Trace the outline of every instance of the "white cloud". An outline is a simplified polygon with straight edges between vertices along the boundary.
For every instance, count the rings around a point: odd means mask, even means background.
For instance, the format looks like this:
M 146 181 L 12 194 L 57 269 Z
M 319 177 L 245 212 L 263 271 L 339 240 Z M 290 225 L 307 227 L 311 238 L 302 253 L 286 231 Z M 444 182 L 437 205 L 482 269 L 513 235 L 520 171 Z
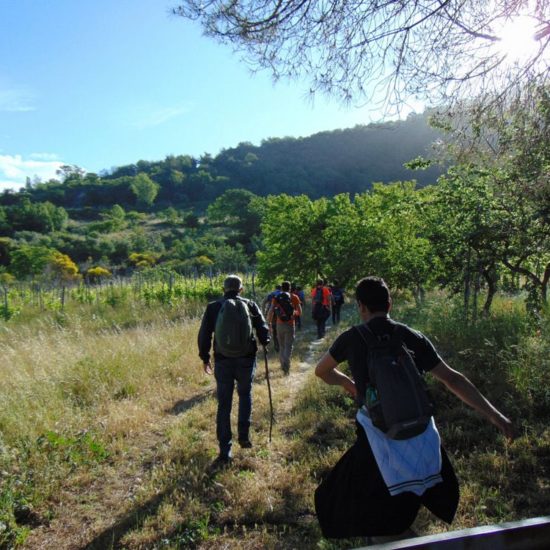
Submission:
M 36 109 L 35 104 L 35 97 L 33 93 L 25 89 L 0 89 L 0 111 L 9 112 L 24 112 L 33 111 Z
M 169 107 L 151 110 L 142 109 L 140 113 L 136 116 L 134 115 L 133 125 L 139 129 L 143 129 L 158 126 L 172 119 L 182 116 L 190 111 L 190 106 L 186 105 L 185 106 Z
M 27 177 L 32 179 L 36 176 L 42 180 L 45 181 L 56 177 L 56 171 L 65 163 L 52 159 L 58 156 L 49 154 L 40 153 L 29 156 L 31 157 L 26 159 L 19 155 L 0 155 L 0 191 L 7 189 L 17 189 L 24 187 Z M 43 160 L 32 158 L 36 156 L 49 156 L 51 160 Z
M 55 161 L 59 160 L 59 158 L 57 154 L 53 153 L 30 153 L 30 158 L 34 160 L 49 161 Z

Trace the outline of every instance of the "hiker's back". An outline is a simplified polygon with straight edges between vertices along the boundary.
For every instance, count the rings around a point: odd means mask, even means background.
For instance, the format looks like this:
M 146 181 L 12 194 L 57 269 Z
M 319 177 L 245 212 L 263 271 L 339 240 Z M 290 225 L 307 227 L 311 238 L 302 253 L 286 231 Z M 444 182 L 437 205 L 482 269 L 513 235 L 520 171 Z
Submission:
M 414 355 L 404 342 L 411 333 L 411 328 L 398 323 L 391 323 L 380 332 L 376 333 L 366 324 L 354 327 L 365 344 L 366 391 L 362 397 L 366 408 L 373 424 L 391 439 L 408 439 L 424 432 L 434 411 L 434 407 L 426 385 L 414 359 Z
M 223 299 L 216 321 L 214 336 L 214 347 L 216 352 L 226 357 L 244 357 L 255 353 L 256 349 L 249 303 L 248 301 L 239 297 Z

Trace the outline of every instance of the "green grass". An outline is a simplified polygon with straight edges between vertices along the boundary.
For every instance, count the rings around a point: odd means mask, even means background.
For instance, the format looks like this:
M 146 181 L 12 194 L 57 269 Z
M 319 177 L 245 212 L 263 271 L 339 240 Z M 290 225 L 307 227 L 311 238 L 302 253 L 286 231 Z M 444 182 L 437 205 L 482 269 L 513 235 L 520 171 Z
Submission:
M 275 354 L 269 353 L 276 420 L 272 443 L 268 443 L 269 405 L 263 363 L 259 362 L 254 391 L 253 450 L 237 450 L 232 468 L 215 472 L 208 469 L 216 454 L 214 381 L 203 374 L 195 347 L 198 316 L 205 303 L 179 306 L 111 307 L 44 313 L 27 321 L 20 317 L 3 325 L 0 331 L 0 401 L 5 405 L 0 411 L 0 547 L 37 546 L 46 536 L 49 523 L 53 532 L 64 523 L 64 544 L 109 548 L 113 540 L 116 548 L 286 548 L 337 549 L 361 546 L 362 540 L 327 541 L 322 538 L 314 513 L 312 492 L 354 439 L 354 404 L 340 389 L 323 384 L 308 370 L 301 386 L 292 385 L 300 379 L 282 377 Z M 438 404 L 437 423 L 461 484 L 461 502 L 453 529 L 544 515 L 549 501 L 550 417 L 550 338 L 548 314 L 537 325 L 528 318 L 520 300 L 499 299 L 491 316 L 473 326 L 462 323 L 459 307 L 444 296 L 433 295 L 421 309 L 406 303 L 398 304 L 393 315 L 426 332 L 451 366 L 466 373 L 496 405 L 518 425 L 520 437 L 510 445 L 491 426 L 436 383 L 431 385 Z M 308 354 L 313 331 L 306 310 L 306 325 L 296 341 L 292 373 Z M 413 527 L 422 534 L 444 531 L 448 528 L 424 510 Z M 341 329 L 358 320 L 353 306 L 349 305 Z M 324 352 L 337 333 L 332 329 L 316 354 Z

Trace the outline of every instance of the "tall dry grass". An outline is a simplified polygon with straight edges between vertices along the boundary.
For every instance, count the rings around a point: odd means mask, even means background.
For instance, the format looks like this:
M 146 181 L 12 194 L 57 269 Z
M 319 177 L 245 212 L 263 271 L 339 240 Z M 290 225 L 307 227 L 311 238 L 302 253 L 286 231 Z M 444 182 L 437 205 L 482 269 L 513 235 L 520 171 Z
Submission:
M 68 521 L 66 547 L 123 548 L 352 548 L 363 541 L 324 541 L 313 513 L 313 489 L 354 439 L 354 406 L 338 388 L 328 387 L 315 378 L 312 369 L 315 358 L 326 349 L 337 333 L 333 328 L 311 356 L 312 327 L 308 323 L 296 342 L 293 371 L 306 356 L 313 365 L 299 376 L 283 377 L 274 354 L 269 354 L 276 421 L 271 444 L 268 440 L 269 402 L 261 360 L 254 385 L 253 450 L 236 449 L 234 465 L 230 469 L 214 471 L 209 468 L 216 454 L 214 382 L 201 371 L 196 350 L 197 317 L 192 313 L 161 309 L 109 320 L 84 317 L 21 325 L 0 333 L 1 366 L 0 399 L 9 405 L 0 410 L 2 438 L 0 492 L 0 521 L 7 527 L 0 536 L 13 545 L 26 538 L 30 549 L 47 522 Z M 471 326 L 463 322 L 458 304 L 436 294 L 421 308 L 399 303 L 393 315 L 425 331 L 452 366 L 466 373 L 518 425 L 520 437 L 510 446 L 491 426 L 438 385 L 432 384 L 438 403 L 438 425 L 461 482 L 461 503 L 453 529 L 545 514 L 548 500 L 550 388 L 550 325 L 547 314 L 535 323 L 517 300 L 499 300 L 491 317 Z M 414 527 L 421 533 L 441 532 L 449 528 L 422 511 Z M 60 500 L 79 518 L 85 515 L 88 527 L 85 532 L 61 513 Z M 343 327 L 358 320 L 353 306 L 348 306 Z

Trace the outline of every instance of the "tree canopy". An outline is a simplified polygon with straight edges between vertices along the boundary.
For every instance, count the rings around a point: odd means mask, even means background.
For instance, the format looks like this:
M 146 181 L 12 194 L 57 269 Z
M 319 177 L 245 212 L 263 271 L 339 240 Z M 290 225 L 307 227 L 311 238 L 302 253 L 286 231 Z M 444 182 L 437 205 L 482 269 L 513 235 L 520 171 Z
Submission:
M 345 100 L 378 99 L 393 107 L 419 96 L 447 102 L 452 98 L 499 94 L 527 78 L 542 81 L 546 79 L 549 67 L 547 52 L 550 39 L 549 0 L 524 1 L 510 0 L 479 1 L 475 0 L 429 0 L 380 2 L 373 0 L 327 0 L 321 1 L 287 0 L 181 0 L 173 12 L 177 15 L 199 21 L 206 35 L 233 46 L 253 69 L 269 69 L 275 78 L 308 76 L 311 93 L 319 91 Z M 517 41 L 532 41 L 532 47 L 520 60 L 514 59 L 500 46 L 514 30 Z M 533 31 L 522 31 L 525 36 L 519 36 L 520 24 L 525 20 Z

